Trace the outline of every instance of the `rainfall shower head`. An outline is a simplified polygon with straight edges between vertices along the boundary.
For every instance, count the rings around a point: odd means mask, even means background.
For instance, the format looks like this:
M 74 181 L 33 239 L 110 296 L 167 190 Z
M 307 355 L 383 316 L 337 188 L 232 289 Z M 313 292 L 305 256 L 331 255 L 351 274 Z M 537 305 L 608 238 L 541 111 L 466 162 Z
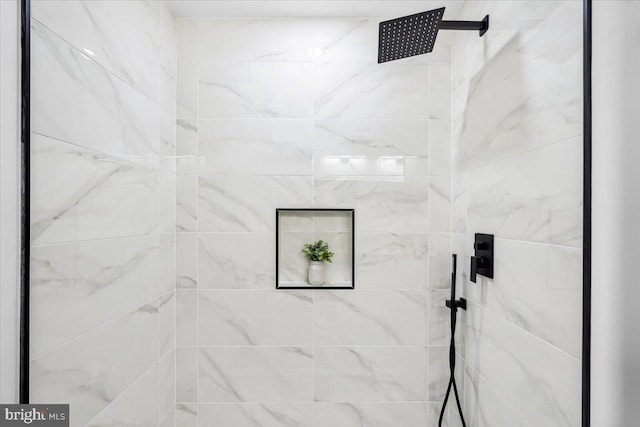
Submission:
M 386 62 L 432 52 L 439 30 L 443 29 L 458 30 L 478 30 L 481 37 L 489 28 L 489 18 L 488 14 L 482 21 L 443 21 L 444 7 L 437 9 L 390 20 L 381 22 L 379 26 L 379 40 L 378 63 Z

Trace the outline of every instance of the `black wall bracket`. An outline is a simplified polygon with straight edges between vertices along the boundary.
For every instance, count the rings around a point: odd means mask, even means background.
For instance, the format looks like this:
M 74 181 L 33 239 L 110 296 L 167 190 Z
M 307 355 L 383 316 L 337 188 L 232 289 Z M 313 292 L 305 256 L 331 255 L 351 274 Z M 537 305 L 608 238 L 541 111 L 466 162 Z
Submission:
M 458 308 L 463 308 L 461 309 L 467 310 L 467 301 L 465 298 L 461 298 L 457 300 L 453 300 L 453 304 L 452 305 L 452 300 L 449 299 L 445 300 L 445 306 L 449 308 L 454 310 Z
M 490 278 L 494 278 L 494 235 L 477 233 L 476 232 L 474 245 L 475 255 L 471 257 L 470 276 L 470 280 L 475 283 L 477 279 L 477 274 Z

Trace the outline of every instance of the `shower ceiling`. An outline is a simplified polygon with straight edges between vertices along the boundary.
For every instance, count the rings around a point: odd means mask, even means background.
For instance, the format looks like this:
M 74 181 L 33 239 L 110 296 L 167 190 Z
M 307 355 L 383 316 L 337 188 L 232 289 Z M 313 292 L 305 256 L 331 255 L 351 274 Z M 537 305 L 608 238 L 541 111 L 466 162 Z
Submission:
M 462 2 L 461 0 L 395 0 L 371 0 L 367 1 L 355 0 L 265 0 L 261 1 L 245 0 L 220 1 L 216 0 L 172 0 L 168 2 L 174 14 L 178 17 L 315 17 L 338 18 L 387 18 L 421 12 L 446 6 L 448 16 L 453 16 Z

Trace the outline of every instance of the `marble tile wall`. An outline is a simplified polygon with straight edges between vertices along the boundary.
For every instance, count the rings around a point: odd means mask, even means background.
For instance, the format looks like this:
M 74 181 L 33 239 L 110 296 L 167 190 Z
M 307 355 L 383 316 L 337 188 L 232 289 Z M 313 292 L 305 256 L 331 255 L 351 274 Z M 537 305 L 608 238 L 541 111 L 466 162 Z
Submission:
M 443 301 L 449 286 L 451 214 L 450 36 L 443 33 L 432 55 L 377 65 L 377 19 L 182 19 L 178 20 L 176 270 L 177 361 L 176 418 L 178 426 L 232 425 L 237 426 L 423 426 L 435 423 L 446 382 L 447 311 Z M 275 291 L 275 208 L 356 208 L 355 291 Z
M 33 1 L 32 40 L 32 164 L 31 401 L 71 404 L 71 426 L 173 426 L 175 422 L 175 330 L 176 302 L 175 286 L 176 172 L 175 160 L 177 51 L 176 20 L 161 2 L 131 1 Z
M 452 176 L 450 192 L 452 203 L 453 250 L 464 260 L 460 270 L 463 292 L 470 302 L 466 317 L 466 335 L 461 352 L 464 377 L 464 404 L 468 424 L 476 426 L 580 426 L 582 215 L 582 1 L 535 2 L 498 1 L 463 2 L 456 19 L 475 19 L 491 14 L 491 30 L 482 38 L 466 33 L 454 33 L 452 48 Z M 477 285 L 467 280 L 473 237 L 476 232 L 495 234 L 495 276 L 493 280 L 479 277 Z

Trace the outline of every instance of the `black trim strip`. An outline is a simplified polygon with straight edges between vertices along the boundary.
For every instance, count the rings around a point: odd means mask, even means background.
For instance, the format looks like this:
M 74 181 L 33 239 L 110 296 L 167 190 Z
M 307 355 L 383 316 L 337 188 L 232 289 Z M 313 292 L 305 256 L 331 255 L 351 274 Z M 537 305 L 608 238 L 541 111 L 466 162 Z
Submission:
M 21 224 L 20 285 L 20 344 L 19 401 L 23 405 L 29 403 L 29 372 L 30 336 L 30 191 L 30 73 L 31 69 L 30 58 L 30 31 L 31 9 L 30 0 L 21 0 L 21 170 Z
M 584 57 L 583 70 L 583 97 L 584 101 L 583 122 L 583 218 L 583 304 L 582 363 L 582 427 L 590 427 L 591 365 L 591 293 L 592 279 L 591 275 L 592 257 L 592 0 L 584 0 L 584 30 L 583 53 Z
M 351 290 L 355 289 L 355 209 L 349 208 L 276 208 L 276 256 L 275 260 L 276 272 L 275 276 L 276 280 L 276 289 L 281 290 Z M 280 212 L 347 212 L 351 214 L 351 286 L 346 287 L 326 286 L 293 286 L 279 287 L 279 261 L 280 239 Z

